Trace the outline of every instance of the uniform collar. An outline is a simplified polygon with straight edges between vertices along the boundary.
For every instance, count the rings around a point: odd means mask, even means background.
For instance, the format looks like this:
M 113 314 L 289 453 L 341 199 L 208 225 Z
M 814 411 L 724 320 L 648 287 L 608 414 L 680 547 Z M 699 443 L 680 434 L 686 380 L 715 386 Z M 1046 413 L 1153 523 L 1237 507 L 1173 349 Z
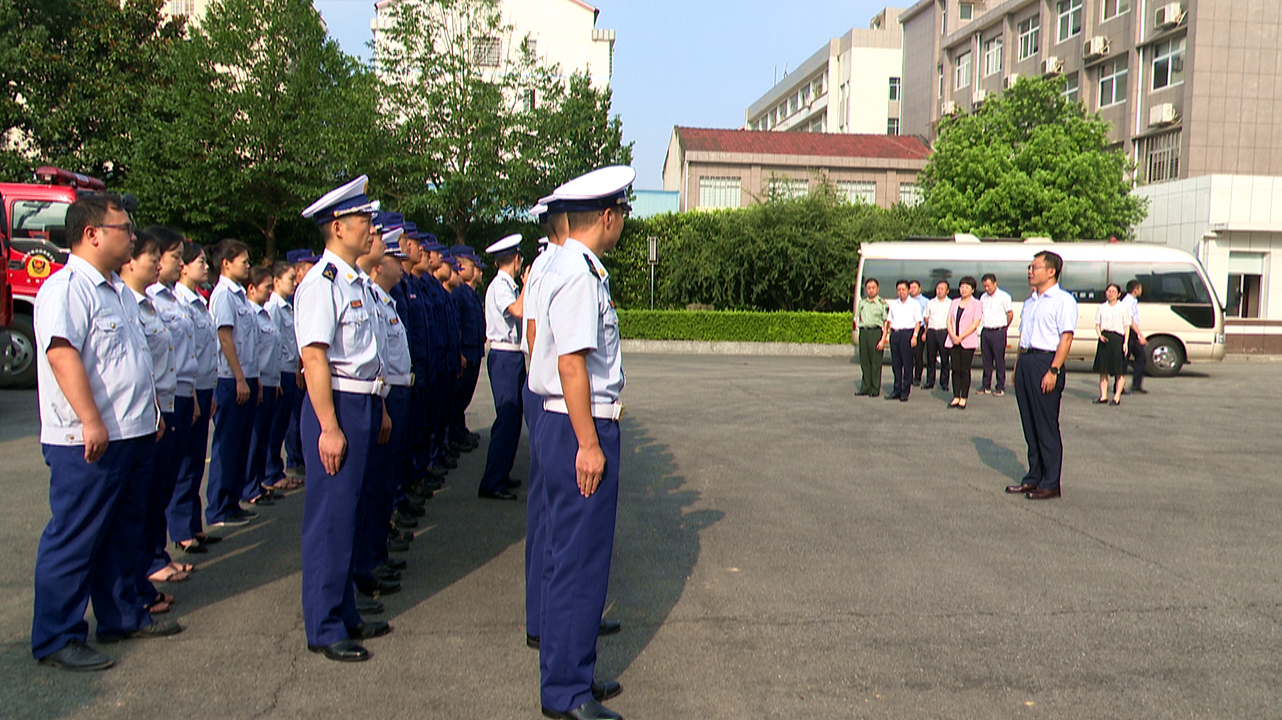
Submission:
M 114 286 L 120 281 L 116 273 L 112 271 L 110 279 L 106 278 L 91 264 L 83 258 L 73 253 L 69 257 L 65 267 L 85 273 L 88 278 L 96 285 L 108 283 Z
M 225 287 L 234 294 L 245 295 L 245 291 L 243 286 L 228 277 L 221 274 L 217 285 Z
M 605 280 L 610 276 L 599 259 L 590 249 L 578 241 L 572 238 L 567 238 L 563 246 L 563 250 L 580 252 L 588 259 L 600 280 Z
M 194 291 L 188 288 L 181 283 L 175 284 L 175 291 L 178 296 L 179 297 L 190 302 L 192 299 L 200 299 L 203 303 L 203 297 Z
M 162 295 L 162 294 L 166 295 L 171 299 L 176 299 L 175 290 L 160 282 L 156 282 L 147 288 L 148 294 Z
M 277 293 L 273 292 L 266 304 L 267 307 L 284 307 L 288 308 L 289 304 Z
M 1046 290 L 1046 292 L 1040 294 L 1033 290 L 1031 296 L 1036 300 L 1053 296 L 1060 293 L 1060 285 L 1056 283 Z
M 505 278 L 514 284 L 515 284 L 515 281 L 512 275 L 511 275 L 505 270 L 499 269 L 496 274 L 496 278 L 501 277 Z
M 150 298 L 144 293 L 140 293 L 133 289 L 133 288 L 126 285 L 126 287 L 133 295 L 140 306 L 145 304 L 150 307 L 152 304 Z
M 326 249 L 321 257 L 321 262 L 328 262 L 334 265 L 337 273 L 336 278 L 340 278 L 352 285 L 362 283 L 369 278 L 359 267 L 355 268 L 349 265 L 330 250 Z

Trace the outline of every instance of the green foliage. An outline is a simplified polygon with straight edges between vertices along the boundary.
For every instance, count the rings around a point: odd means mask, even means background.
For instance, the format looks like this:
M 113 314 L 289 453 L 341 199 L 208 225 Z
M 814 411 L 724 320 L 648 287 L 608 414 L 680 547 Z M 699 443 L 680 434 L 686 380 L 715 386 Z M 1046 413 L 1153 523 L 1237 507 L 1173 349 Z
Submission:
M 1131 194 L 1131 162 L 1120 149 L 1109 149 L 1108 124 L 1097 116 L 1087 116 L 1081 104 L 1063 97 L 1063 78 L 1021 78 L 1010 90 L 988 101 L 975 113 L 944 120 L 930 161 L 918 178 L 925 190 L 925 204 L 939 231 L 948 234 L 963 232 L 988 237 L 1050 237 L 1057 241 L 1132 237 L 1132 227 L 1146 216 L 1146 202 Z
M 837 345 L 850 342 L 851 326 L 851 313 L 778 312 L 746 312 L 742 311 L 712 312 L 701 311 L 619 310 L 620 333 L 626 339 L 711 341 L 728 342 L 769 342 Z
M 612 290 L 620 307 L 649 307 L 648 236 L 659 240 L 659 263 L 656 269 L 655 307 L 682 308 L 692 304 L 710 305 L 720 309 L 783 311 L 827 311 L 848 307 L 857 272 L 860 243 L 895 240 L 927 230 L 928 222 L 921 210 L 900 205 L 888 210 L 865 204 L 853 205 L 835 194 L 830 184 L 822 182 L 809 195 L 793 199 L 772 198 L 761 204 L 743 209 L 663 215 L 645 220 L 628 221 L 618 247 L 604 260 L 612 275 Z

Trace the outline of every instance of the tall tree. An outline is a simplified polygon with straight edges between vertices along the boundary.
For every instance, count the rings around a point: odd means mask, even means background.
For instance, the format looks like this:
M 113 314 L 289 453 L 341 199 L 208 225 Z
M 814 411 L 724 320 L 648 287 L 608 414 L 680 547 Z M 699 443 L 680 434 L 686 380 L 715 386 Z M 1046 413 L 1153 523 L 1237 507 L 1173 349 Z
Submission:
M 1120 149 L 1110 149 L 1109 125 L 1096 115 L 1086 115 L 1082 105 L 1063 96 L 1063 78 L 1022 78 L 1012 87 L 971 114 L 944 120 L 931 159 L 918 178 L 925 190 L 925 204 L 942 232 L 1004 237 L 1048 236 L 1060 241 L 1132 236 L 1132 229 L 1146 214 L 1144 201 L 1131 194 L 1131 162 Z

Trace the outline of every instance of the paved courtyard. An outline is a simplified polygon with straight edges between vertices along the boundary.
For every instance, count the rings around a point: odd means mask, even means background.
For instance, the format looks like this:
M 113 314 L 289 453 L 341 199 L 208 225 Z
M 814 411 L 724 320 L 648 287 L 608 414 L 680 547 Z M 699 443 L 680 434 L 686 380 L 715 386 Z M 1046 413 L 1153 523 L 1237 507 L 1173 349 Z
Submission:
M 625 693 L 608 704 L 628 718 L 1257 718 L 1282 716 L 1282 573 L 1279 421 L 1282 417 L 1282 363 L 1197 364 L 1175 379 L 1150 379 L 1148 396 L 1127 396 L 1120 408 L 1094 406 L 1098 380 L 1071 363 L 1063 418 L 1067 453 L 1063 499 L 1036 504 L 1000 490 L 1023 473 L 1024 448 L 1014 397 L 974 397 L 965 412 L 945 411 L 945 395 L 916 391 L 908 404 L 854 397 L 859 370 L 848 358 L 629 355 L 618 537 L 607 614 L 624 622 L 623 634 L 600 640 L 599 678 L 621 680 Z M 289 497 L 212 549 L 190 581 L 170 586 L 185 632 L 173 638 L 105 647 L 119 662 L 105 674 L 73 675 L 37 666 L 28 651 L 36 541 L 47 519 L 47 472 L 40 457 L 34 392 L 0 392 L 0 638 L 0 714 L 7 718 L 535 718 L 539 716 L 537 654 L 523 645 L 523 503 L 480 502 L 474 495 L 493 409 L 484 377 L 468 420 L 485 438 L 428 506 L 401 593 L 385 598 L 394 633 L 370 642 L 371 662 L 342 666 L 306 652 L 299 603 L 298 529 L 303 497 Z M 525 478 L 525 451 L 513 475 Z

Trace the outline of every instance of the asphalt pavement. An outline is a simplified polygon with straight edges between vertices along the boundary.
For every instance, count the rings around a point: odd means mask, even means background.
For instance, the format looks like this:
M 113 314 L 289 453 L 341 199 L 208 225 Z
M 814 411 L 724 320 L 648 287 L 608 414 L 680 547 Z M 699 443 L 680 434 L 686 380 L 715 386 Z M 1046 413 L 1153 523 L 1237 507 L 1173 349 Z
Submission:
M 1282 363 L 1196 364 L 1174 379 L 1148 379 L 1149 395 L 1124 397 L 1121 407 L 1093 406 L 1098 378 L 1071 364 L 1062 418 L 1067 449 L 1063 499 L 1035 503 L 1001 491 L 1024 473 L 1025 451 L 1014 397 L 973 397 L 966 412 L 947 411 L 944 393 L 915 390 L 908 404 L 855 397 L 859 368 L 849 358 L 632 355 L 624 358 L 627 373 L 618 531 L 607 614 L 624 622 L 623 633 L 599 640 L 598 678 L 621 680 L 625 693 L 606 704 L 628 718 L 1282 718 L 1282 553 L 1279 549 L 1278 428 Z M 34 391 L 0 391 L 0 642 L 0 716 L 7 718 L 538 718 L 538 654 L 524 646 L 523 587 L 524 503 L 481 501 L 475 495 L 494 411 L 484 376 L 468 418 L 483 439 L 426 508 L 402 592 L 384 598 L 394 633 L 368 642 L 372 660 L 350 666 L 306 652 L 299 602 L 299 494 L 291 495 L 200 557 L 193 579 L 164 588 L 179 597 L 173 614 L 187 629 L 178 636 L 104 647 L 119 662 L 108 672 L 78 675 L 38 666 L 28 652 L 36 542 L 48 518 L 47 471 L 40 455 Z M 513 475 L 527 477 L 524 447 Z

